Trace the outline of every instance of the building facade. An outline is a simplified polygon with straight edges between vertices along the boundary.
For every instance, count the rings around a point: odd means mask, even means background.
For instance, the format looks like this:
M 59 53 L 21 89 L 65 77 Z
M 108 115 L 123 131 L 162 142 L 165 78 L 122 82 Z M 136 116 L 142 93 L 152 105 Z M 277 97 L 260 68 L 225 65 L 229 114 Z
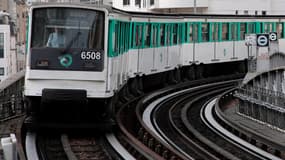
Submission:
M 10 66 L 12 62 L 11 63 L 10 50 L 10 26 L 7 24 L 0 24 L 0 81 L 1 81 L 6 78 L 7 78 L 9 74 L 7 73 L 10 71 L 12 66 Z
M 8 9 L 8 0 L 1 0 L 0 5 L 0 11 L 7 11 Z
M 254 15 L 279 15 L 285 14 L 285 10 L 281 7 L 285 5 L 285 0 L 238 0 L 240 1 L 232 0 L 178 0 L 174 1 L 170 0 L 113 0 L 113 6 L 120 9 L 124 10 L 133 11 L 140 11 L 159 12 L 170 13 L 168 12 L 181 13 L 186 13 L 209 14 L 221 14 Z
M 0 81 L 19 71 L 24 69 L 25 63 L 25 55 L 26 33 L 27 9 L 26 4 L 24 0 L 1 0 L 0 3 Z
M 176 1 L 170 0 L 27 0 L 27 2 L 78 2 L 97 3 L 109 5 L 119 9 L 129 11 L 146 12 L 181 13 L 211 14 L 221 14 L 244 15 L 285 15 L 285 10 L 281 7 L 285 5 L 285 0 L 238 0 L 240 1 L 232 0 L 174 0 Z

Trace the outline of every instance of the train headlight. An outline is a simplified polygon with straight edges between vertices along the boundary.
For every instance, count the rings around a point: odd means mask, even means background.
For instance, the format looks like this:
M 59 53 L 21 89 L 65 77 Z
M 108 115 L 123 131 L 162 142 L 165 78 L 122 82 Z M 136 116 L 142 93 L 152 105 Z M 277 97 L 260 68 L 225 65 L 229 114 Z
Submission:
M 44 60 L 37 60 L 37 65 L 36 63 L 37 67 L 48 67 L 49 65 L 49 61 L 46 59 L 42 59 Z

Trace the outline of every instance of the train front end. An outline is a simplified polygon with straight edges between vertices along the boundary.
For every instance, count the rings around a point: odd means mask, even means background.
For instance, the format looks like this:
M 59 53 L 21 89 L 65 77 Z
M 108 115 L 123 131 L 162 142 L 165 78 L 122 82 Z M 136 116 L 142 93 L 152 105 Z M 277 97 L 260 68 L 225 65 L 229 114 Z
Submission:
M 29 18 L 28 51 L 24 93 L 25 97 L 25 103 L 31 116 L 38 121 L 70 122 L 87 121 L 104 121 L 110 118 L 111 111 L 110 99 L 114 93 L 108 91 L 108 76 L 106 48 L 107 48 L 107 29 L 108 23 L 107 16 L 107 10 L 105 9 L 71 5 L 56 5 L 48 5 L 31 7 Z

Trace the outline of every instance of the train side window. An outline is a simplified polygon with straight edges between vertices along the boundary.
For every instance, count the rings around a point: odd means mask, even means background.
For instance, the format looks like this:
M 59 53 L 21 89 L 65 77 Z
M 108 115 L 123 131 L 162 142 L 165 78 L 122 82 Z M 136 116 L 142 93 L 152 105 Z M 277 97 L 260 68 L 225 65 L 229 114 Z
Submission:
M 203 23 L 202 26 L 202 41 L 204 42 L 208 42 L 209 40 L 209 23 Z
M 233 40 L 233 41 L 237 40 L 238 35 L 237 34 L 238 32 L 237 31 L 238 27 L 237 29 L 237 23 L 231 23 L 231 40 Z
M 124 27 L 124 33 L 123 31 L 124 35 L 123 34 L 124 37 L 124 52 L 126 52 L 128 47 L 128 29 L 129 31 L 128 23 L 127 22 L 123 23 L 125 24 Z
M 171 28 L 172 28 L 170 24 L 166 25 L 166 45 L 170 45 L 171 43 Z
M 144 45 L 145 47 L 149 47 L 150 45 L 151 28 L 150 24 L 146 24 L 144 30 L 145 28 L 144 32 L 145 30 L 144 35 L 145 35 L 144 40 Z
M 197 23 L 193 24 L 192 32 L 193 36 L 193 42 L 198 42 L 198 37 L 199 33 L 198 35 L 199 29 L 199 24 L 195 24 Z
M 186 33 L 186 26 L 185 28 L 186 24 L 187 23 L 181 23 L 179 26 L 179 36 L 178 43 L 181 44 L 185 42 L 186 41 L 185 39 L 186 35 L 185 37 Z
M 115 52 L 117 56 L 120 50 L 120 33 L 121 35 L 120 29 L 120 25 L 121 27 L 120 22 L 117 22 L 115 25 L 115 30 L 116 34 L 115 41 Z
M 4 37 L 4 33 L 0 33 L 0 58 L 4 58 L 4 41 L 5 43 Z
M 255 33 L 255 24 L 253 23 L 249 23 L 248 22 L 247 27 L 246 33 Z
M 125 31 L 124 33 L 125 27 L 125 23 L 123 22 L 121 22 L 121 28 L 120 32 L 121 30 L 120 39 L 120 43 L 121 41 L 120 46 L 120 53 L 121 55 L 124 51 L 125 41 Z
M 165 24 L 160 24 L 160 45 L 163 46 L 165 45 Z
M 0 70 L 0 76 L 1 76 L 5 75 L 5 71 L 4 73 L 5 68 L 1 67 Z
M 134 44 L 133 40 L 132 36 L 133 38 L 133 32 L 134 28 L 133 27 L 133 23 L 131 22 L 129 22 L 130 30 L 128 31 L 129 33 L 129 44 L 128 48 L 130 49 L 133 48 Z
M 222 40 L 225 41 L 229 39 L 229 24 L 227 23 L 223 23 L 222 26 Z
M 189 24 L 189 41 L 192 42 L 193 40 L 193 25 L 191 24 Z
M 273 27 L 272 23 L 264 23 L 263 28 L 263 33 L 268 33 L 272 31 L 273 31 Z
M 278 37 L 279 38 L 285 38 L 283 36 L 284 24 L 282 21 L 281 23 L 277 23 L 276 30 Z
M 172 45 L 176 45 L 177 44 L 177 40 L 178 36 L 177 35 L 178 29 L 177 24 L 173 24 L 172 28 L 173 26 L 172 31 Z
M 211 26 L 212 30 L 211 28 L 212 34 L 211 32 L 212 36 L 212 40 L 214 41 L 218 41 L 219 39 L 219 35 L 218 37 L 219 33 L 219 24 L 217 23 L 213 23 Z
M 244 40 L 245 39 L 246 27 L 246 23 L 240 23 L 240 40 Z
M 157 41 L 158 43 L 157 39 L 158 41 L 158 25 L 154 24 L 152 26 L 152 44 L 151 42 L 152 46 L 153 47 L 157 47 L 158 46 Z
M 135 42 L 135 47 L 136 47 L 140 48 L 142 44 L 142 28 L 143 26 L 139 24 L 135 25 L 135 31 L 134 29 L 135 34 L 134 32 Z

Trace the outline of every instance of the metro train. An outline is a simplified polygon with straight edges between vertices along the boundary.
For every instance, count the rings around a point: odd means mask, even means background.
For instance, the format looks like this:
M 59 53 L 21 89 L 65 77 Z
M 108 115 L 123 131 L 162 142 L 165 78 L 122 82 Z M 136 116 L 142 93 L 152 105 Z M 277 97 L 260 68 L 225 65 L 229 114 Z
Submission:
M 131 81 L 139 91 L 141 80 L 150 79 L 147 85 L 152 85 L 152 77 L 156 75 L 168 75 L 168 77 L 182 76 L 194 79 L 211 70 L 213 70 L 213 65 L 230 64 L 219 68 L 222 73 L 224 69 L 229 72 L 237 66 L 243 66 L 248 56 L 247 48 L 245 44 L 245 34 L 254 33 L 263 33 L 275 31 L 279 34 L 280 51 L 285 50 L 285 26 L 285 19 L 281 16 L 249 16 L 227 15 L 202 15 L 139 13 L 126 12 L 105 6 L 96 6 L 80 4 L 41 4 L 31 6 L 29 14 L 27 60 L 24 91 L 25 103 L 31 115 L 48 115 L 52 117 L 58 111 L 71 111 L 75 113 L 82 111 L 104 120 L 103 116 L 112 117 L 114 97 Z M 166 78 L 162 76 L 159 81 Z M 57 40 L 51 40 L 52 36 Z M 72 115 L 74 117 L 83 115 Z M 42 114 L 47 112 L 51 114 Z

